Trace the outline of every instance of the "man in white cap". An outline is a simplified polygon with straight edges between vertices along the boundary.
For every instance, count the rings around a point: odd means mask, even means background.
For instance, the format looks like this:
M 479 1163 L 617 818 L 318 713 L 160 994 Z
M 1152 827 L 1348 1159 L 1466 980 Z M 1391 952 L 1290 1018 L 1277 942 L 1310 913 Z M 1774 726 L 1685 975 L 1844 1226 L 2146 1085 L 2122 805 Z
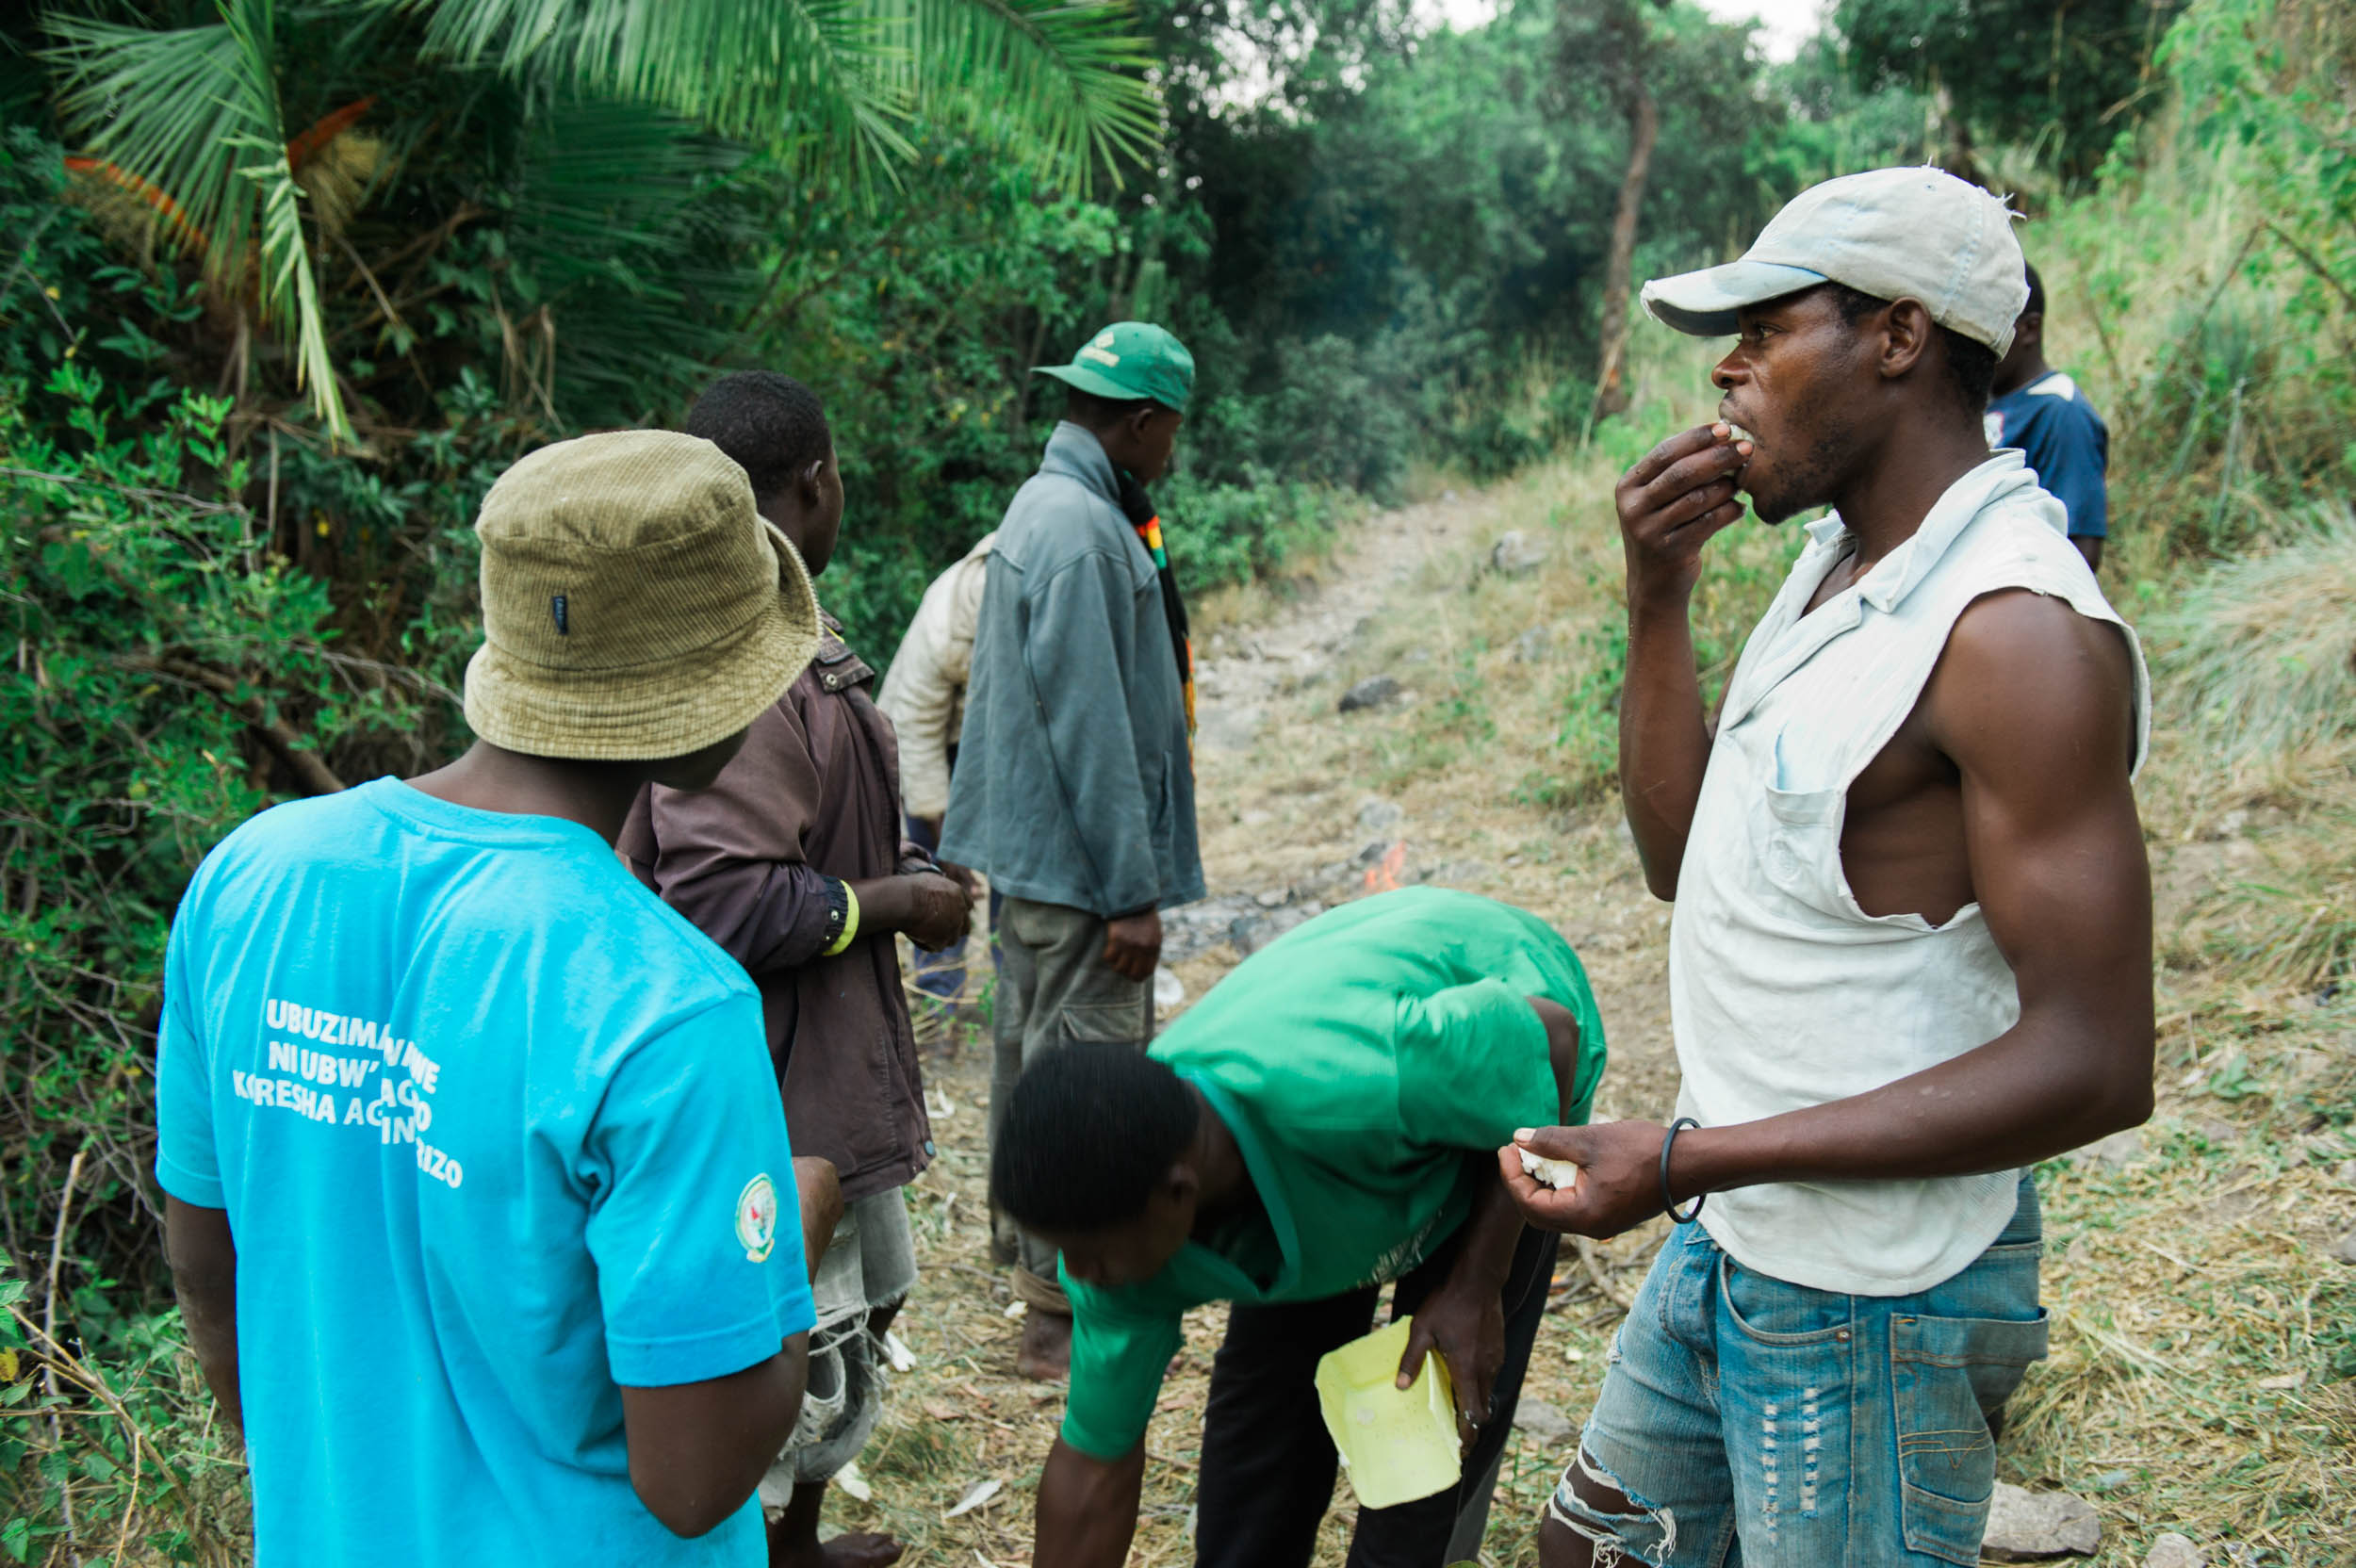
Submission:
M 1667 1210 L 1677 1221 L 1615 1342 L 1597 1405 L 1541 1527 L 1546 1568 L 1618 1563 L 1772 1565 L 1976 1563 L 1991 1492 L 2002 1401 L 2046 1348 L 2036 1196 L 2023 1168 L 2149 1116 L 2153 1037 L 2149 874 L 2130 781 L 2148 738 L 2147 682 L 2135 637 L 2109 607 L 2018 451 L 1988 452 L 1979 416 L 2027 290 L 2010 213 L 1987 192 L 1928 168 L 1835 179 L 1795 198 L 1737 263 L 1646 285 L 1646 308 L 1679 331 L 1738 337 L 1715 368 L 1721 420 L 1667 439 L 1624 475 L 1615 496 L 1628 564 L 1629 653 L 1620 754 L 1625 807 L 1653 892 L 1673 900 L 1672 1020 L 1684 1080 L 1676 1119 L 1530 1131 L 1500 1153 L 1507 1178 L 1534 1224 L 1609 1236 Z M 1687 612 L 1706 540 L 1742 518 L 1741 492 L 1768 525 L 1830 504 L 1736 667 L 1714 726 L 1706 714 Z M 1583 1168 L 1561 1191 L 1521 1174 L 1522 1149 Z

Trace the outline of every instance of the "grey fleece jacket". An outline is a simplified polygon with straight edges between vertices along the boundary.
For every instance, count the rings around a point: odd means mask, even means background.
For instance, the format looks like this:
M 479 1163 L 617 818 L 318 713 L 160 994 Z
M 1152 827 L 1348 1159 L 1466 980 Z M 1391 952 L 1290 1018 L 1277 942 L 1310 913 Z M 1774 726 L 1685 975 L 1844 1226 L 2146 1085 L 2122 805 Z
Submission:
M 1120 509 L 1114 469 L 1092 433 L 1067 420 L 1055 427 L 1041 466 L 1012 501 L 990 554 L 941 858 L 982 871 L 1006 895 L 1085 909 L 1106 918 L 1196 901 L 1203 895 L 1187 731 L 1176 663 L 1154 564 Z

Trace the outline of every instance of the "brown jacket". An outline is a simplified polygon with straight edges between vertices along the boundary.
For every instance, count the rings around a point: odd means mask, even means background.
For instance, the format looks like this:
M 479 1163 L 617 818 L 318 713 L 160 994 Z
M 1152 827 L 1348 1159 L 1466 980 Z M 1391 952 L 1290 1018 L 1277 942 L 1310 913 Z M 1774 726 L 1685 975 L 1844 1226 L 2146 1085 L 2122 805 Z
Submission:
M 869 696 L 875 671 L 846 647 L 830 615 L 814 662 L 752 726 L 743 748 L 707 791 L 687 792 L 649 785 L 632 808 L 616 847 L 642 881 L 743 964 L 761 993 L 771 1054 L 782 1075 L 785 1115 L 796 1153 L 824 1155 L 838 1167 L 846 1200 L 902 1186 L 925 1168 L 933 1151 L 894 939 L 860 934 L 841 956 L 820 957 L 827 919 L 827 881 L 883 877 L 900 871 L 904 855 L 894 734 Z

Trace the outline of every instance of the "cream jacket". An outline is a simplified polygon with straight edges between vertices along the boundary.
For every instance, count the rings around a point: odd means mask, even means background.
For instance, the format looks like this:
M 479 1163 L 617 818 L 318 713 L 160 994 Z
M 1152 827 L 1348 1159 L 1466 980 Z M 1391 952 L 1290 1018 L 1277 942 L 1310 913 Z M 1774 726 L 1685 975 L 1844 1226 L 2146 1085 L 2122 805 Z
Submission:
M 960 730 L 976 627 L 987 577 L 987 561 L 997 536 L 994 531 L 982 537 L 966 556 L 940 575 L 926 590 L 875 699 L 897 730 L 904 807 L 909 816 L 939 820 L 947 809 L 950 789 L 949 751 L 956 745 Z

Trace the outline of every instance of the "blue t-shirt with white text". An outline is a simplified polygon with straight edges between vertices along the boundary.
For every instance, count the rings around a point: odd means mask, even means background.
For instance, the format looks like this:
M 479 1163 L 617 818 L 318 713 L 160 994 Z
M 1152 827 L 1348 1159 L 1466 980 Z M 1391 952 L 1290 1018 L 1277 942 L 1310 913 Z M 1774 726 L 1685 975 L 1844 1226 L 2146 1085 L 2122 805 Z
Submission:
M 237 1250 L 237 1337 L 259 1568 L 757 1565 L 766 1560 L 757 1500 L 699 1540 L 676 1538 L 639 1501 L 629 1480 L 619 1388 L 699 1382 L 757 1365 L 813 1321 L 787 1139 L 756 992 L 738 965 L 630 877 L 602 838 L 574 822 L 458 808 L 390 779 L 261 813 L 209 854 L 184 896 L 170 939 L 158 1070 L 159 1182 L 182 1202 L 226 1210 Z
M 2041 487 L 2062 502 L 2068 516 L 2068 533 L 2074 537 L 2105 537 L 2107 531 L 2107 430 L 2090 401 L 2067 373 L 2050 370 L 2025 385 L 1989 401 L 1984 419 L 1989 447 L 2020 449 Z

